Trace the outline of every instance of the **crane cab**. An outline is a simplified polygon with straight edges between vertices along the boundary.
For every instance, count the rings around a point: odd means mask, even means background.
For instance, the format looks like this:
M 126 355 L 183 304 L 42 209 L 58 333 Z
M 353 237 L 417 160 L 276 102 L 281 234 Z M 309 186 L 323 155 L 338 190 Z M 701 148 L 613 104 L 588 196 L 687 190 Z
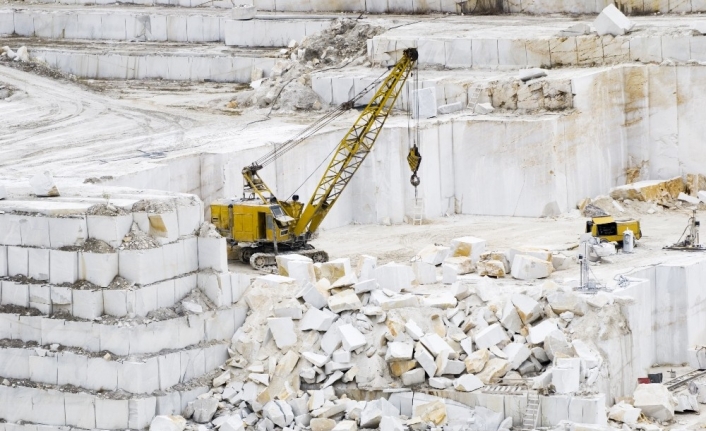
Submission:
M 279 243 L 288 242 L 291 238 L 291 227 L 295 219 L 289 216 L 278 203 L 265 204 L 260 200 L 243 200 L 221 199 L 211 203 L 211 223 L 215 225 L 221 235 L 230 239 L 235 243 L 240 244 Z

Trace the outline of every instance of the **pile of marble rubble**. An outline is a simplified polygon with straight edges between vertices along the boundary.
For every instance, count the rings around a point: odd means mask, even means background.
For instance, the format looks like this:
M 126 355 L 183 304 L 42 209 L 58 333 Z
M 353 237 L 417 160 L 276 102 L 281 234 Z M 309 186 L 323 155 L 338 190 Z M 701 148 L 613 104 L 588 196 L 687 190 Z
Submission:
M 411 265 L 392 263 L 378 266 L 374 257 L 361 256 L 355 269 L 348 258 L 320 264 L 300 255 L 278 256 L 279 275 L 258 276 L 244 296 L 250 311 L 245 323 L 234 334 L 228 360 L 213 382 L 213 388 L 186 407 L 184 417 L 197 424 L 209 424 L 230 431 L 252 428 L 262 431 L 275 429 L 352 430 L 359 427 L 392 430 L 454 424 L 475 429 L 508 429 L 520 420 L 479 406 L 474 408 L 442 398 L 425 395 L 424 391 L 471 393 L 498 382 L 526 379 L 533 389 L 559 394 L 572 394 L 594 386 L 604 359 L 590 343 L 570 337 L 571 322 L 580 322 L 582 316 L 613 302 L 608 294 L 587 300 L 549 280 L 538 286 L 502 288 L 489 278 L 463 276 L 482 262 L 498 262 L 507 266 L 504 253 L 485 253 L 485 241 L 470 236 L 453 240 L 450 247 L 433 246 L 423 249 Z M 512 272 L 523 259 L 551 264 L 551 254 L 545 251 L 544 260 L 532 256 L 540 250 L 514 250 Z M 390 396 L 371 401 L 358 401 L 346 393 L 356 391 L 385 391 Z M 181 425 L 180 418 L 161 418 L 154 427 Z M 425 271 L 438 272 L 443 275 L 424 281 Z

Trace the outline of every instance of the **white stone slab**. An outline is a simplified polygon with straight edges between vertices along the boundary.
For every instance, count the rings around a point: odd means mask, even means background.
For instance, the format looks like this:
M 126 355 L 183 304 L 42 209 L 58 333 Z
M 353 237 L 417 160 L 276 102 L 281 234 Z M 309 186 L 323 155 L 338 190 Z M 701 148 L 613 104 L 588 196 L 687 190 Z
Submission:
M 78 254 L 78 271 L 79 279 L 88 281 L 100 287 L 107 287 L 119 273 L 119 261 L 117 253 L 93 253 L 80 251 Z

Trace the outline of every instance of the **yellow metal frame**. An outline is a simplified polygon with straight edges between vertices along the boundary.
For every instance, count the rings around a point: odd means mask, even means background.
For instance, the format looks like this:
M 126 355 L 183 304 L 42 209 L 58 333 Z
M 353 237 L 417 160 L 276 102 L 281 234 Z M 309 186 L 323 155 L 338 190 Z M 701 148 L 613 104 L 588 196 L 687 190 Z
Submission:
M 417 49 L 411 48 L 404 51 L 402 59 L 396 64 L 354 124 L 338 145 L 334 156 L 327 168 L 315 191 L 298 220 L 293 232 L 295 236 L 315 232 L 355 173 L 372 149 L 377 137 L 402 89 L 404 83 L 411 72 L 418 57 Z

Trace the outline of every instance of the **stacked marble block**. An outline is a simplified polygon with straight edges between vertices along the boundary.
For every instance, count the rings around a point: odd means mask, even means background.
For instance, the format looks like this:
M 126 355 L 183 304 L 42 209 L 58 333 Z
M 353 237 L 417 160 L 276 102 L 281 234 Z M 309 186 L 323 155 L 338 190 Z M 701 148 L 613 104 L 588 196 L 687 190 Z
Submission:
M 579 67 L 609 65 L 632 62 L 657 63 L 667 60 L 678 62 L 706 61 L 706 36 L 687 34 L 665 34 L 610 36 L 589 35 L 564 37 L 547 34 L 539 34 L 535 37 L 526 39 L 485 36 L 467 34 L 463 36 L 423 34 L 425 30 L 420 27 L 420 34 L 413 36 L 399 35 L 389 32 L 368 40 L 368 55 L 372 62 L 387 66 L 394 64 L 400 59 L 404 48 L 418 47 L 420 65 L 441 65 L 449 69 L 466 68 L 507 69 L 529 67 Z M 456 31 L 464 31 L 459 27 Z
M 485 90 L 478 99 L 479 103 L 490 102 L 495 108 L 520 109 L 569 109 L 573 107 L 573 99 L 571 81 L 567 76 L 551 76 L 535 80 L 528 85 L 518 85 L 517 73 L 508 71 L 501 74 L 497 72 L 483 72 L 469 76 L 467 72 L 454 71 L 436 72 L 421 71 L 418 85 L 424 91 L 430 91 L 438 107 L 455 104 L 465 107 L 473 100 L 474 92 L 479 88 Z M 349 73 L 335 72 L 320 72 L 312 75 L 312 88 L 325 104 L 339 105 L 349 100 L 375 81 L 383 72 L 376 70 L 371 73 L 369 69 L 355 69 Z M 410 98 L 415 98 L 410 90 L 414 84 L 407 81 L 395 104 L 395 108 L 406 111 L 410 110 Z M 374 94 L 371 90 L 358 103 L 368 103 Z M 555 97 L 560 94 L 566 96 L 562 98 Z
M 237 303 L 250 282 L 249 276 L 228 272 L 225 238 L 197 237 L 203 219 L 203 207 L 196 197 L 188 200 L 161 198 L 167 210 L 151 213 L 126 211 L 123 215 L 109 216 L 86 214 L 87 204 L 79 204 L 58 216 L 53 208 L 66 206 L 58 200 L 34 201 L 30 206 L 44 206 L 39 212 L 1 213 L 0 221 L 0 340 L 5 340 L 0 348 L 0 380 L 9 379 L 10 386 L 0 386 L 0 419 L 9 423 L 26 422 L 58 427 L 66 426 L 85 429 L 143 429 L 158 414 L 180 414 L 186 404 L 209 389 L 208 374 L 227 361 L 230 339 L 245 318 L 248 306 Z M 199 313 L 166 314 L 169 318 L 144 318 L 152 311 L 174 306 L 198 288 L 213 305 L 212 309 Z M 122 244 L 123 237 L 129 236 L 133 223 L 142 231 L 152 234 L 159 246 L 132 251 Z M 112 248 L 106 253 L 88 252 L 84 246 L 88 239 L 106 241 Z M 139 199 L 120 198 L 110 204 L 130 210 Z M 126 280 L 130 287 L 117 287 L 113 280 L 119 276 Z M 2 201 L 3 210 L 13 206 L 13 202 Z M 27 207 L 26 203 L 17 202 L 17 208 Z

